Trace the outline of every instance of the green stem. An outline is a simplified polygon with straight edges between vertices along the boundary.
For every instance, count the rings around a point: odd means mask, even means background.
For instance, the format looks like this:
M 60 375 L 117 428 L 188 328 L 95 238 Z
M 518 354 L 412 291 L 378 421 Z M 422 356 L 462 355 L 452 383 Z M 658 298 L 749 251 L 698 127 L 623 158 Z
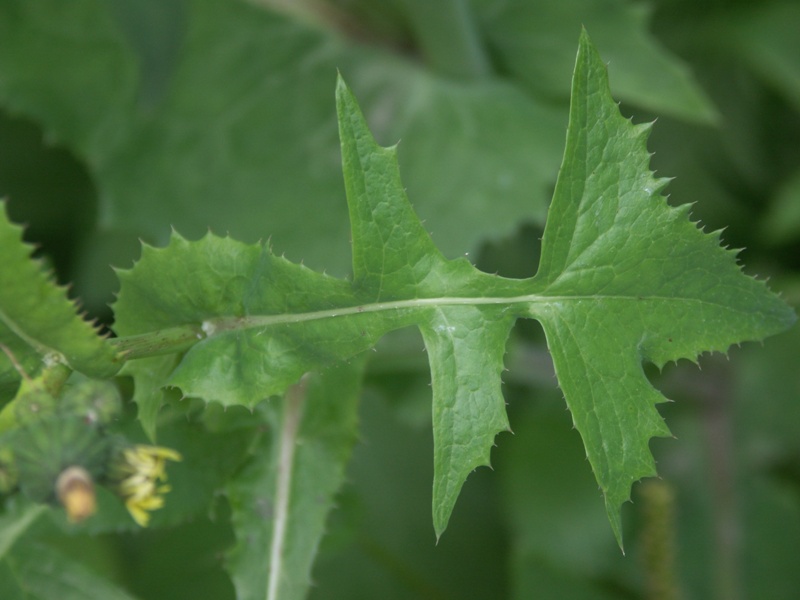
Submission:
M 287 550 L 290 521 L 290 499 L 295 467 L 295 454 L 298 444 L 298 439 L 307 393 L 309 375 L 305 374 L 298 383 L 288 389 L 284 398 L 284 409 L 281 426 L 276 486 L 274 496 L 273 525 L 268 572 L 267 600 L 278 600 L 285 589 L 284 569 L 287 558 Z
M 681 596 L 677 571 L 675 529 L 675 503 L 674 492 L 667 482 L 656 480 L 649 480 L 641 486 L 640 494 L 643 499 L 644 526 L 643 531 L 643 553 L 647 587 L 646 598 L 650 600 L 678 600 Z
M 469 4 L 466 0 L 441 0 L 437 2 L 415 2 L 409 8 L 408 13 L 422 54 L 426 62 L 432 69 L 447 75 L 464 78 L 480 78 L 488 76 L 491 72 L 491 65 L 479 35 Z
M 108 341 L 122 354 L 123 360 L 127 360 L 183 352 L 207 336 L 200 327 L 193 325 L 185 325 L 132 336 L 114 338 Z

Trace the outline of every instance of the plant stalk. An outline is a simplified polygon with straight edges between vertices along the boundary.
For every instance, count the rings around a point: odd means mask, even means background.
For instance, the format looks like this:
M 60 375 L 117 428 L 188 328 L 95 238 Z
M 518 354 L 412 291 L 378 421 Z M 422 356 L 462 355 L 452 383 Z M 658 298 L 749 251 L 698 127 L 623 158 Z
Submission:
M 205 339 L 206 335 L 200 326 L 186 325 L 156 331 L 138 335 L 115 338 L 110 339 L 109 343 L 121 354 L 124 361 L 135 359 L 182 352 L 188 349 L 200 340 Z
M 298 383 L 288 389 L 284 398 L 284 410 L 282 418 L 275 497 L 275 506 L 270 554 L 268 585 L 266 600 L 278 600 L 280 596 L 286 549 L 286 541 L 289 524 L 289 507 L 298 434 L 306 398 L 309 374 L 305 374 Z

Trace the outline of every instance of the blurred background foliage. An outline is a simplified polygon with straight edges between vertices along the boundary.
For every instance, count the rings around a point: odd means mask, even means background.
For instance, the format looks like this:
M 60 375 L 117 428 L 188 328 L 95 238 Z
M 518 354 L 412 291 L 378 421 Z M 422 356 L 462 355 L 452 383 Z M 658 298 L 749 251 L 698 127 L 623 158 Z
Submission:
M 116 279 L 109 265 L 128 268 L 139 254 L 139 240 L 161 246 L 173 227 L 191 240 L 210 230 L 250 242 L 269 237 L 276 252 L 341 277 L 349 271 L 348 225 L 340 170 L 333 93 L 337 68 L 355 91 L 380 144 L 399 143 L 400 166 L 410 199 L 446 256 L 469 255 L 482 269 L 514 277 L 534 275 L 542 226 L 563 150 L 571 72 L 581 24 L 609 63 L 612 92 L 635 122 L 658 119 L 649 144 L 658 175 L 677 177 L 668 190 L 674 203 L 694 202 L 693 215 L 709 230 L 725 227 L 724 241 L 740 249 L 745 271 L 765 278 L 796 307 L 800 302 L 800 5 L 796 1 L 570 0 L 549 3 L 520 0 L 235 0 L 0 1 L 0 195 L 8 198 L 8 210 L 92 315 L 110 323 Z M 719 598 L 796 598 L 800 583 L 800 330 L 703 360 L 647 373 L 673 402 L 660 408 L 677 439 L 652 441 L 661 478 L 636 485 L 633 504 L 625 507 L 627 556 L 616 548 L 592 474 L 554 380 L 540 328 L 528 322 L 519 324 L 509 347 L 505 390 L 514 435 L 499 436 L 492 465 L 470 476 L 444 538 L 436 546 L 430 516 L 432 469 L 429 374 L 419 337 L 398 334 L 384 340 L 370 362 L 360 410 L 360 436 L 313 573 L 312 598 Z M 150 530 L 69 533 L 57 524 L 41 525 L 35 538 L 15 550 L 29 568 L 64 570 L 110 579 L 140 598 L 233 598 L 220 554 L 234 542 L 226 503 L 218 492 L 247 445 L 234 429 L 216 434 L 214 467 L 202 481 L 184 480 L 198 492 L 180 494 L 181 474 L 176 475 L 173 496 Z M 176 401 L 163 436 L 206 454 L 212 419 L 186 418 L 201 409 Z M 22 597 L 49 598 L 47 588 Z

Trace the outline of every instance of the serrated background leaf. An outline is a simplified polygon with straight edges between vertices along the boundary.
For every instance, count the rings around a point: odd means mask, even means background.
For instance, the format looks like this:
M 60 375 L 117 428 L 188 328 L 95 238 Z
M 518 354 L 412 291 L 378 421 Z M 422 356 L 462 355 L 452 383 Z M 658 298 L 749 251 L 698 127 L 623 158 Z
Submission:
M 238 544 L 227 554 L 227 564 L 236 587 L 239 600 L 305 598 L 312 583 L 311 569 L 333 500 L 344 479 L 345 466 L 356 438 L 356 417 L 363 367 L 362 360 L 325 371 L 310 379 L 300 396 L 293 397 L 290 391 L 282 401 L 276 400 L 264 407 L 269 429 L 254 448 L 251 458 L 238 477 L 227 486 L 226 492 L 233 509 L 233 522 Z M 282 502 L 281 494 L 285 491 L 288 495 Z
M 52 360 L 63 359 L 68 366 L 89 376 L 110 377 L 120 369 L 116 353 L 93 326 L 78 316 L 75 304 L 68 299 L 65 290 L 57 286 L 40 262 L 31 258 L 32 248 L 22 242 L 22 229 L 8 222 L 4 203 L 0 218 L 0 328 L 0 340 L 11 352 L 29 376 L 36 376 L 43 365 L 45 356 L 53 354 Z M 20 379 L 9 357 L 3 352 L 0 356 L 0 387 Z

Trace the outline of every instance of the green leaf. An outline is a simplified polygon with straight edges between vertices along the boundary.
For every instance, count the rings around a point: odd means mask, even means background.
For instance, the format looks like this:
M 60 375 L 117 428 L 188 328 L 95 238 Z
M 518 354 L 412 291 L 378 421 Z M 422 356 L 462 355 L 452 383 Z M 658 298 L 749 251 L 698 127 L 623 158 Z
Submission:
M 706 23 L 708 36 L 725 51 L 746 64 L 763 80 L 794 106 L 796 110 L 800 109 L 800 38 L 796 35 L 797 25 L 800 20 L 800 6 L 795 2 L 777 1 L 753 4 L 743 4 Z
M 168 247 L 159 250 L 145 245 L 140 260 L 131 271 L 118 271 L 122 287 L 115 308 L 117 334 L 125 336 L 149 332 L 176 324 L 197 324 L 202 327 L 201 340 L 186 352 L 166 382 L 150 377 L 145 381 L 141 371 L 132 371 L 137 384 L 145 388 L 166 384 L 178 387 L 187 395 L 231 405 L 239 404 L 251 407 L 273 395 L 280 395 L 307 371 L 356 354 L 370 347 L 383 331 L 368 332 L 361 325 L 368 323 L 380 325 L 381 313 L 359 315 L 347 282 L 316 273 L 272 254 L 270 250 L 260 245 L 246 245 L 228 238 L 219 238 L 210 234 L 196 242 L 190 242 L 175 234 Z M 336 335 L 330 336 L 329 323 L 340 307 L 346 307 L 352 318 L 336 320 Z
M 161 388 L 164 382 L 176 367 L 181 355 L 171 355 L 169 356 L 156 356 L 128 362 L 119 373 L 123 375 L 130 375 L 137 381 L 134 391 L 133 400 L 138 408 L 137 416 L 146 434 L 151 441 L 155 443 L 157 436 L 157 424 L 159 413 L 165 402 L 165 392 Z
M 472 470 L 487 463 L 496 432 L 509 429 L 499 382 L 506 340 L 516 318 L 536 318 L 543 324 L 560 383 L 606 501 L 607 511 L 617 539 L 621 538 L 619 510 L 635 480 L 655 472 L 647 440 L 669 432 L 653 406 L 664 399 L 648 382 L 640 364 L 645 360 L 660 365 L 781 331 L 794 321 L 794 313 L 761 282 L 743 275 L 732 252 L 719 247 L 719 234 L 706 235 L 687 219 L 687 207 L 670 208 L 659 193 L 667 181 L 652 178 L 645 142 L 650 126 L 634 126 L 622 118 L 609 92 L 605 66 L 583 33 L 575 72 L 567 147 L 544 235 L 540 271 L 532 279 L 510 280 L 480 272 L 464 259 L 448 260 L 438 251 L 411 208 L 400 180 L 395 149 L 377 146 L 350 91 L 340 79 L 337 95 L 344 176 L 352 230 L 353 276 L 349 282 L 325 276 L 277 257 L 267 248 L 209 235 L 194 243 L 175 235 L 164 250 L 145 247 L 139 264 L 119 274 L 123 285 L 116 306 L 118 334 L 129 336 L 180 326 L 200 328 L 205 336 L 190 348 L 165 383 L 207 400 L 250 406 L 271 395 L 281 394 L 304 374 L 353 357 L 371 347 L 386 332 L 414 324 L 421 330 L 430 359 L 433 393 L 434 475 L 433 514 L 437 536 L 443 532 L 462 484 Z
M 567 73 L 574 57 L 573 36 L 583 24 L 592 32 L 594 41 L 614 70 L 613 90 L 619 98 L 655 112 L 701 123 L 714 123 L 718 118 L 717 111 L 693 77 L 686 65 L 665 50 L 648 30 L 649 7 L 620 0 L 571 0 L 547 3 L 535 3 L 522 0 L 497 1 L 484 0 L 477 3 L 481 20 L 489 45 L 496 51 L 504 67 L 536 94 L 561 97 L 569 91 Z
M 795 240 L 800 236 L 800 169 L 797 169 L 780 188 L 764 217 L 760 227 L 763 239 L 769 244 L 785 244 Z
M 0 517 L 0 560 L 4 559 L 18 541 L 47 509 L 45 505 L 32 503 L 19 497 L 5 501 L 4 513 Z
M 301 599 L 306 597 L 311 581 L 311 569 L 333 500 L 344 479 L 344 470 L 356 437 L 357 406 L 364 361 L 356 362 L 327 370 L 320 375 L 304 379 L 300 384 L 289 389 L 284 399 L 264 406 L 271 435 L 264 435 L 254 450 L 251 460 L 226 488 L 233 511 L 233 523 L 238 543 L 229 553 L 227 563 L 240 599 Z
M 118 334 L 133 335 L 177 324 L 201 324 L 208 337 L 189 350 L 166 383 L 179 387 L 185 394 L 227 404 L 253 405 L 271 395 L 280 394 L 304 373 L 355 355 L 373 346 L 385 332 L 416 322 L 420 323 L 434 362 L 434 428 L 437 447 L 434 505 L 437 532 L 442 533 L 466 474 L 487 461 L 495 432 L 508 429 L 499 379 L 504 343 L 515 316 L 492 300 L 485 306 L 473 306 L 468 296 L 481 289 L 517 289 L 517 284 L 477 272 L 466 260 L 446 261 L 435 247 L 408 204 L 399 177 L 394 150 L 379 148 L 372 138 L 350 91 L 341 82 L 337 92 L 341 118 L 344 164 L 353 225 L 354 282 L 348 282 L 321 275 L 277 257 L 267 249 L 209 235 L 194 244 L 174 235 L 169 247 L 162 250 L 145 247 L 142 258 L 132 271 L 120 271 L 122 287 L 116 307 Z M 483 345 L 499 345 L 500 352 L 487 361 Z M 451 307 L 441 296 L 465 296 Z
M 14 548 L 0 565 L 3 569 L 0 573 L 0 582 L 3 586 L 4 592 L 19 594 L 19 597 L 34 600 L 48 600 L 54 598 L 66 600 L 135 600 L 135 597 L 107 579 L 95 573 L 79 562 L 41 543 L 26 543 Z
M 79 317 L 73 302 L 68 299 L 65 289 L 56 285 L 38 261 L 31 259 L 32 248 L 22 241 L 22 228 L 9 223 L 4 209 L 0 215 L 0 255 L 2 262 L 0 273 L 0 341 L 13 355 L 18 364 L 31 376 L 37 375 L 45 364 L 61 363 L 89 376 L 98 377 L 110 377 L 119 370 L 116 352 L 98 333 L 93 326 Z M 0 356 L 0 384 L 18 379 L 20 375 L 16 373 L 10 357 L 3 352 Z
M 559 381 L 605 497 L 607 511 L 617 538 L 621 542 L 620 505 L 628 499 L 631 482 L 656 473 L 648 447 L 649 437 L 669 434 L 654 405 L 665 400 L 648 382 L 640 364 L 645 360 L 660 366 L 680 358 L 694 359 L 703 351 L 726 351 L 731 344 L 761 338 L 787 328 L 795 319 L 794 312 L 757 280 L 744 276 L 735 261 L 735 252 L 719 247 L 719 233 L 705 234 L 686 218 L 689 206 L 671 208 L 660 194 L 668 180 L 653 178 L 645 145 L 651 125 L 634 126 L 622 118 L 611 97 L 603 63 L 584 32 L 576 65 L 565 155 L 544 232 L 540 268 L 535 279 L 548 301 L 532 306 L 532 312 L 543 324 Z
M 199 237 L 209 229 L 251 242 L 261 239 L 267 222 L 271 240 L 289 256 L 342 276 L 348 271 L 347 219 L 336 207 L 342 201 L 335 113 L 329 96 L 336 68 L 341 68 L 359 94 L 380 140 L 406 139 L 401 158 L 409 175 L 406 184 L 419 198 L 419 208 L 444 252 L 456 256 L 475 249 L 486 236 L 508 233 L 522 217 L 542 221 L 563 145 L 564 108 L 534 99 L 499 77 L 477 82 L 451 80 L 401 56 L 349 41 L 342 34 L 300 24 L 261 6 L 239 1 L 191 0 L 176 5 L 150 0 L 133 3 L 75 0 L 67 11 L 59 0 L 36 3 L 9 0 L 0 4 L 0 103 L 7 111 L 34 119 L 51 139 L 62 143 L 85 162 L 99 193 L 98 232 L 84 243 L 81 280 L 98 280 L 96 255 L 116 244 L 125 251 L 138 238 L 165 244 L 172 225 L 189 237 Z M 451 218 L 452 197 L 463 198 L 461 218 Z M 305 217 L 325 206 L 326 219 L 310 220 Z M 483 201 L 489 195 L 499 198 L 498 207 Z

